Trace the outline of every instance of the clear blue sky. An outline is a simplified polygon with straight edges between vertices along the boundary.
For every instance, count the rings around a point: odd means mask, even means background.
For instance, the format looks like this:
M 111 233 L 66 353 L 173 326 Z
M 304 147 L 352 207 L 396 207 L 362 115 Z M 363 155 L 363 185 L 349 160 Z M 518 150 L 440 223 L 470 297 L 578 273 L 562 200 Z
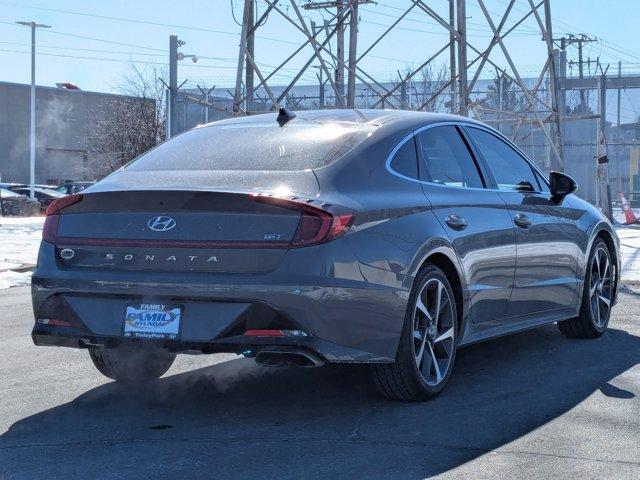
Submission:
M 176 32 L 187 44 L 182 51 L 202 57 L 196 65 L 187 60 L 180 63 L 180 77 L 193 84 L 232 85 L 240 27 L 233 21 L 230 3 L 236 4 L 236 16 L 240 16 L 241 0 L 184 0 L 180 2 L 164 0 L 112 0 L 85 2 L 66 0 L 0 1 L 0 81 L 29 82 L 29 30 L 12 24 L 17 20 L 33 20 L 51 25 L 51 31 L 38 31 L 38 84 L 49 85 L 62 81 L 72 82 L 87 90 L 112 91 L 130 62 L 164 65 L 167 61 L 168 35 Z M 586 46 L 585 55 L 616 64 L 619 59 L 625 62 L 625 72 L 640 72 L 640 2 L 636 0 L 552 0 L 555 36 L 567 33 L 587 33 L 603 40 Z M 448 36 L 434 21 L 415 10 L 398 26 L 402 27 L 375 48 L 364 65 L 377 79 L 390 80 L 396 70 L 419 64 L 447 42 Z M 267 24 L 258 31 L 256 58 L 266 73 L 294 50 L 303 37 L 276 14 L 272 14 Z M 536 75 L 545 60 L 546 52 L 532 17 L 508 39 L 509 48 L 523 75 Z M 361 7 L 360 52 L 401 13 L 401 7 L 411 3 L 407 0 L 381 0 L 374 4 Z M 467 14 L 472 43 L 482 49 L 490 40 L 490 32 L 476 0 L 468 0 Z M 506 5 L 506 0 L 485 0 L 496 24 Z M 428 4 L 446 16 L 448 1 L 444 0 L 429 0 Z M 527 0 L 517 0 L 509 25 L 519 18 L 519 11 L 527 8 Z M 310 50 L 300 54 L 291 69 L 310 56 Z M 316 70 L 311 70 L 303 79 L 308 83 L 313 82 Z M 494 58 L 501 66 L 506 66 L 503 56 L 496 54 Z M 321 15 L 304 12 L 320 23 Z M 292 70 L 286 70 L 281 80 L 292 77 Z M 264 2 L 258 0 L 258 12 L 264 11 Z M 447 59 L 446 53 L 438 61 L 441 66 Z

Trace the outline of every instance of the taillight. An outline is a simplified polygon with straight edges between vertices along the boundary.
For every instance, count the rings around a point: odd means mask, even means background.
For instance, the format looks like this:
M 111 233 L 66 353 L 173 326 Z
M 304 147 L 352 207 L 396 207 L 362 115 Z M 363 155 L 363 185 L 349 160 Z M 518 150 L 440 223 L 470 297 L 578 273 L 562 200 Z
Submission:
M 82 199 L 82 194 L 76 194 L 72 195 L 66 196 L 53 201 L 47 208 L 45 212 L 46 216 L 60 214 L 61 210 L 67 207 L 80 202 Z
M 83 199 L 81 194 L 75 194 L 58 199 L 52 202 L 45 211 L 46 218 L 43 226 L 42 235 L 43 240 L 50 243 L 55 243 L 57 235 L 59 223 L 60 214 L 63 209 L 79 202 Z
M 346 208 L 333 205 L 325 205 L 318 207 L 303 199 L 274 197 L 263 195 L 254 195 L 253 200 L 300 212 L 301 216 L 298 226 L 290 244 L 291 247 L 299 247 L 315 245 L 333 240 L 345 234 L 353 224 L 355 217 L 355 212 Z
M 59 220 L 59 215 L 48 215 L 45 220 L 42 231 L 42 237 L 44 241 L 51 243 L 55 243 L 57 235 Z

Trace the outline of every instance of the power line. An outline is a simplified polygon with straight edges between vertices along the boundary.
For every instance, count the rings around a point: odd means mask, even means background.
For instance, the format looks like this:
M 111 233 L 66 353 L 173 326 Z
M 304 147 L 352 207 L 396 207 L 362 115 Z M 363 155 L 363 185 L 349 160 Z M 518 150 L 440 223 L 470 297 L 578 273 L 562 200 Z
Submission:
M 417 12 L 415 15 L 409 14 L 405 16 L 404 21 L 422 24 L 428 23 L 433 26 L 438 26 L 438 23 L 425 13 Z M 467 31 L 476 31 L 491 34 L 486 37 L 493 37 L 491 30 L 488 26 L 480 23 L 467 22 L 467 24 L 483 28 L 467 28 Z M 363 11 L 367 13 L 386 17 L 396 19 L 397 15 L 377 11 L 366 8 L 360 8 L 360 11 Z M 382 3 L 377 3 L 376 6 L 381 6 L 404 12 L 406 9 L 388 6 Z M 533 31 L 515 34 L 519 36 L 539 35 L 539 32 Z M 420 32 L 427 33 L 446 35 L 450 33 L 441 31 L 435 32 L 420 30 Z M 362 20 L 363 23 L 371 23 L 371 22 Z M 421 19 L 414 18 L 419 16 Z M 486 36 L 484 35 L 475 35 L 478 36 Z
M 43 52 L 37 52 L 36 55 L 55 57 L 88 60 L 114 62 L 144 64 L 151 65 L 166 66 L 167 62 L 156 62 L 134 59 L 119 59 L 100 57 L 58 54 Z M 183 66 L 191 67 L 225 69 L 235 69 L 235 66 L 219 65 L 186 64 Z M 232 59 L 227 59 L 220 57 L 212 57 L 200 56 L 198 58 L 225 61 L 231 63 L 236 61 Z M 9 49 L 0 49 L 0 52 L 31 54 L 28 51 Z M 95 52 L 102 52 L 109 53 L 109 51 L 76 48 L 70 50 L 77 50 Z M 275 74 L 278 76 L 287 77 L 287 74 Z M 132 52 L 114 52 L 112 53 L 124 54 Z M 269 67 L 273 67 L 272 65 L 264 64 L 260 64 Z M 140 55 L 137 53 L 133 52 L 132 55 Z M 13 43 L 11 42 L 0 42 L 1 43 Z M 145 54 L 155 56 L 154 54 Z M 286 69 L 293 71 L 295 69 Z
M 81 59 L 103 61 L 125 63 L 135 63 L 167 66 L 166 62 L 153 62 L 129 59 L 130 60 L 99 57 L 94 57 L 74 55 L 57 54 L 41 52 L 36 52 L 36 55 L 43 56 L 66 58 Z M 194 68 L 207 68 L 234 69 L 236 68 L 233 66 L 206 65 L 198 64 L 186 64 L 183 66 Z M 1 52 L 19 53 L 26 54 L 31 54 L 27 51 L 8 49 L 0 49 Z
M 101 15 L 69 10 L 58 9 L 0 1 L 0 5 L 4 5 L 52 12 L 85 17 L 95 18 L 103 20 L 115 21 L 153 26 L 167 27 L 172 28 L 233 36 L 239 36 L 239 32 L 221 30 L 204 28 L 185 25 L 173 24 L 120 17 Z M 255 37 L 279 43 L 297 45 L 297 43 L 277 38 L 256 35 Z M 11 23 L 9 22 L 1 22 L 4 23 Z
M 0 5 L 2 5 L 46 11 L 86 17 L 96 18 L 106 20 L 132 23 L 166 27 L 205 32 L 237 36 L 238 32 L 233 32 L 196 27 L 184 25 L 149 21 L 119 17 L 95 14 L 84 12 L 51 8 L 47 7 L 37 6 L 0 1 Z

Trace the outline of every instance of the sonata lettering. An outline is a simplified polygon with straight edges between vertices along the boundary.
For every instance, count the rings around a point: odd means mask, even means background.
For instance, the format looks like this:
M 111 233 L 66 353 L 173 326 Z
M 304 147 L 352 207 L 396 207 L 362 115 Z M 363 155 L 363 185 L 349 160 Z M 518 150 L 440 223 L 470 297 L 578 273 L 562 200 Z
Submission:
M 197 255 L 175 255 L 161 256 L 157 254 L 131 254 L 129 253 L 117 255 L 114 253 L 106 253 L 104 256 L 104 260 L 110 261 L 114 261 L 120 258 L 125 261 L 130 262 L 137 260 L 141 260 L 145 262 L 176 262 L 183 261 L 193 263 L 201 262 L 206 263 L 218 263 L 218 256 L 211 256 L 205 257 Z

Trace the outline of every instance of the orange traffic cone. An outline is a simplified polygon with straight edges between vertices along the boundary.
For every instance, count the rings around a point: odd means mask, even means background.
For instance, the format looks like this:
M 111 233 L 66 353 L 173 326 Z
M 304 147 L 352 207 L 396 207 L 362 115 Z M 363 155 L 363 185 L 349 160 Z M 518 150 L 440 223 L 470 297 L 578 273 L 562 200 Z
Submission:
M 637 218 L 632 210 L 622 192 L 620 192 L 620 196 L 623 210 L 625 217 L 625 224 L 627 225 L 639 223 Z

